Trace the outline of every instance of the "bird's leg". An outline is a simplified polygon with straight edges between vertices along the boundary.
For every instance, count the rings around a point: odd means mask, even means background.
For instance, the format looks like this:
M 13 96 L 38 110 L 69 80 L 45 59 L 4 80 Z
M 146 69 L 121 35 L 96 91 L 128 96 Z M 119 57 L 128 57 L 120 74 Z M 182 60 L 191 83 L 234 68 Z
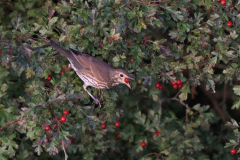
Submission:
M 72 67 L 70 63 L 68 65 L 68 69 L 72 69 Z
M 100 99 L 103 99 L 103 91 L 104 90 L 100 89 Z
M 92 98 L 93 99 L 99 104 L 100 108 L 101 108 L 101 104 L 99 100 L 94 97 L 87 89 L 87 87 L 84 83 L 83 87 L 84 89 Z
M 100 100 L 102 100 L 102 89 L 98 89 L 98 95 Z

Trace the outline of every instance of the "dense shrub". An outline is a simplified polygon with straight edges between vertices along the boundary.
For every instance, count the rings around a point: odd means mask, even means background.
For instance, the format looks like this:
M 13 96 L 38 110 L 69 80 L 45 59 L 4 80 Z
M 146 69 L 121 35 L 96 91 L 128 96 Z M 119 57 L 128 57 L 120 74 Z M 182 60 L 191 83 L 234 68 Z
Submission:
M 0 71 L 0 159 L 58 159 L 68 158 L 73 159 L 162 159 L 236 159 L 237 155 L 231 155 L 230 150 L 237 146 L 239 142 L 238 123 L 234 120 L 230 121 L 231 118 L 238 120 L 240 100 L 237 96 L 240 92 L 238 81 L 240 79 L 239 68 L 240 43 L 239 34 L 240 7 L 237 1 L 230 1 L 223 2 L 204 0 L 141 1 L 113 0 L 73 0 L 67 1 L 21 0 L 17 1 L 10 0 L 1 2 L 0 9 L 1 16 L 0 23 L 0 60 L 1 64 Z M 126 69 L 136 80 L 131 82 L 132 90 L 122 84 L 101 92 L 91 87 L 87 89 L 102 101 L 102 109 L 92 100 L 82 87 L 83 83 L 74 71 L 68 68 L 68 60 L 46 43 L 47 39 L 52 39 L 65 48 L 70 47 L 98 58 L 107 63 L 113 67 Z

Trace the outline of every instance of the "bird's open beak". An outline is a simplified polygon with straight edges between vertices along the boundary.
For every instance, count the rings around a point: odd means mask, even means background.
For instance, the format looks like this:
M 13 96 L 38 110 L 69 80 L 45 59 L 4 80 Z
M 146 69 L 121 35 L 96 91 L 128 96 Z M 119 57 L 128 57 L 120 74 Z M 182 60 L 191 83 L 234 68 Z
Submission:
M 127 86 L 131 89 L 130 83 L 126 83 Z M 131 77 L 127 77 L 130 78 L 128 79 L 135 80 L 135 79 Z
M 131 89 L 130 83 L 126 83 L 127 86 Z
M 129 79 L 134 80 L 136 80 L 134 78 L 130 77 L 129 78 Z

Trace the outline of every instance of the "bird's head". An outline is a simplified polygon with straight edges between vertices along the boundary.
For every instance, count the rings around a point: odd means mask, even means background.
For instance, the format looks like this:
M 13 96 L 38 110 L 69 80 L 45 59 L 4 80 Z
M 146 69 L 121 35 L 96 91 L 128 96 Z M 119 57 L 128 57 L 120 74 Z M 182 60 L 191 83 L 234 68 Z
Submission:
M 113 75 L 113 79 L 114 83 L 120 84 L 124 84 L 127 85 L 131 90 L 131 87 L 129 83 L 131 78 L 131 80 L 134 80 L 134 78 L 132 78 L 128 72 L 122 69 L 115 69 Z

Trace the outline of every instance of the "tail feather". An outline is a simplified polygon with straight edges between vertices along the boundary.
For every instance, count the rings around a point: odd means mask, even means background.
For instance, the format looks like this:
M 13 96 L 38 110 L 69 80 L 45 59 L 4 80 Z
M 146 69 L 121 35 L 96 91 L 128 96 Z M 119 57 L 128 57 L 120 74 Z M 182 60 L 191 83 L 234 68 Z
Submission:
M 53 41 L 51 39 L 49 44 L 59 52 L 61 53 L 66 57 L 70 59 L 72 59 L 73 58 L 71 53 L 67 50 L 60 46 L 55 42 Z
M 77 60 L 74 56 L 72 52 L 68 50 L 67 50 L 60 46 L 55 42 L 51 40 L 50 40 L 49 44 L 59 52 L 63 54 L 70 62 L 72 66 L 73 66 L 75 71 L 78 70 L 82 69 L 83 68 L 82 66 Z

